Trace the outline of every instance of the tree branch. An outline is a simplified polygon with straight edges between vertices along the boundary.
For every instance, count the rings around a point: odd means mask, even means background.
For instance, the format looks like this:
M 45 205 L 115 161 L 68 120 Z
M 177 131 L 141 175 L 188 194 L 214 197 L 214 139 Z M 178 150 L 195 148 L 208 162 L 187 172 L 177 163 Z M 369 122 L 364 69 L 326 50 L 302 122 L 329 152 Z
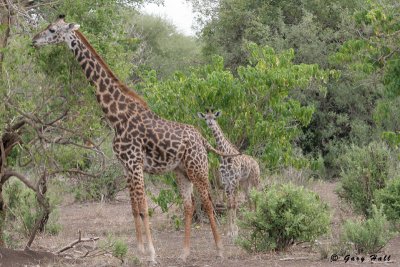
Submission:
M 81 232 L 79 229 L 78 234 L 78 239 L 74 241 L 68 245 L 58 250 L 55 254 L 59 254 L 68 250 L 72 248 L 76 245 L 80 243 L 85 242 L 95 241 L 99 240 L 99 237 L 87 238 L 81 238 Z
M 12 177 L 16 177 L 17 178 L 27 186 L 27 187 L 36 192 L 36 187 L 23 175 L 19 173 L 12 170 L 7 170 L 6 168 L 4 175 L 5 176 L 8 178 Z
M 36 235 L 37 231 L 45 218 L 49 215 L 50 211 L 50 205 L 48 201 L 44 196 L 42 193 L 40 188 L 43 183 L 46 183 L 46 170 L 41 177 L 38 181 L 36 185 L 35 191 L 37 196 L 37 199 L 39 203 L 42 207 L 43 208 L 42 213 L 42 215 L 39 219 L 38 217 L 34 227 L 31 232 L 31 234 L 29 240 L 26 245 L 25 249 L 30 248 L 30 247 L 33 242 Z

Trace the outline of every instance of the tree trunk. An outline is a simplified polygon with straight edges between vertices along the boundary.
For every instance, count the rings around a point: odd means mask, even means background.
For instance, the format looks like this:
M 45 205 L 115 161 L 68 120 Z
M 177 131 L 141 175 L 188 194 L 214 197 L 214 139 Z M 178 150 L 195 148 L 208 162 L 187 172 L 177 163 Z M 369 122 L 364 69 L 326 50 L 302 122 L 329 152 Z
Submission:
M 4 132 L 0 138 L 0 246 L 4 246 L 3 233 L 3 228 L 6 216 L 6 208 L 3 197 L 2 193 L 3 189 L 3 186 L 9 178 L 10 176 L 5 173 L 6 160 L 11 152 L 13 147 L 20 142 L 21 129 L 25 125 L 25 121 L 21 120 L 16 123 L 10 127 Z
M 3 186 L 7 179 L 4 174 L 4 170 L 5 164 L 3 161 L 8 155 L 7 151 L 9 147 L 9 142 L 5 136 L 6 132 L 1 138 L 0 142 L 2 143 L 0 146 L 0 246 L 4 247 L 3 232 L 3 227 L 5 220 L 6 213 L 6 209 L 3 198 L 2 193 Z M 2 74 L 2 65 L 4 57 L 3 49 L 7 46 L 7 42 L 10 34 L 10 30 L 9 23 L 10 19 L 7 1 L 5 0 L 0 0 L 0 78 Z
M 4 53 L 1 50 L 7 46 L 7 42 L 10 35 L 10 15 L 8 7 L 7 0 L 0 0 L 0 51 L 0 76 L 2 73 L 2 65 L 4 57 Z
M 46 209 L 42 208 L 43 215 L 41 219 L 39 224 L 38 231 L 41 233 L 43 233 L 45 229 L 45 227 L 49 218 L 50 210 L 49 208 Z M 45 176 L 40 182 L 38 189 L 40 194 L 41 193 L 44 196 L 46 196 L 47 188 L 47 179 Z

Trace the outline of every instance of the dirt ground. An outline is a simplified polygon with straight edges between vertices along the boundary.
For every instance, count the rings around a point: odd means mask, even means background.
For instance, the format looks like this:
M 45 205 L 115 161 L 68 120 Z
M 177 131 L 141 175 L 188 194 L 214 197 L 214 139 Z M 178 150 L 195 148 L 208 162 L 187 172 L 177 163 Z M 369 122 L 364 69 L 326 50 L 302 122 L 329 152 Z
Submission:
M 122 192 L 113 203 L 89 203 L 81 204 L 68 201 L 60 208 L 60 221 L 62 225 L 62 230 L 57 236 L 41 235 L 37 236 L 32 247 L 35 252 L 13 251 L 0 248 L 0 267 L 29 266 L 141 266 L 135 244 L 134 226 L 127 192 Z M 306 266 L 345 266 L 371 264 L 370 255 L 358 255 L 366 258 L 363 263 L 350 260 L 346 263 L 340 255 L 337 261 L 331 262 L 331 256 L 329 248 L 337 238 L 339 229 L 342 221 L 350 216 L 346 206 L 340 203 L 334 191 L 336 187 L 336 183 L 316 182 L 308 186 L 332 207 L 332 233 L 317 241 L 318 245 L 312 247 L 308 244 L 297 244 L 287 251 L 278 253 L 271 253 L 249 254 L 238 247 L 224 234 L 224 224 L 220 225 L 224 247 L 224 259 L 217 258 L 210 228 L 208 224 L 192 224 L 192 240 L 191 254 L 185 264 L 179 258 L 183 240 L 183 230 L 176 231 L 174 223 L 170 218 L 174 214 L 181 215 L 179 210 L 171 210 L 170 214 L 164 214 L 157 212 L 151 217 L 151 223 L 154 245 L 156 250 L 158 266 L 187 266 L 194 267 L 221 266 L 232 267 L 291 266 L 295 267 Z M 128 254 L 123 263 L 108 253 L 91 257 L 84 257 L 78 260 L 70 258 L 80 255 L 84 256 L 85 251 L 89 250 L 94 246 L 94 242 L 88 242 L 66 252 L 63 259 L 53 257 L 44 251 L 54 252 L 78 238 L 79 229 L 84 237 L 100 237 L 99 243 L 110 239 L 110 235 L 115 238 L 124 240 L 129 245 Z M 396 236 L 390 242 L 377 256 L 390 255 L 390 262 L 381 263 L 378 265 L 400 266 L 400 236 Z

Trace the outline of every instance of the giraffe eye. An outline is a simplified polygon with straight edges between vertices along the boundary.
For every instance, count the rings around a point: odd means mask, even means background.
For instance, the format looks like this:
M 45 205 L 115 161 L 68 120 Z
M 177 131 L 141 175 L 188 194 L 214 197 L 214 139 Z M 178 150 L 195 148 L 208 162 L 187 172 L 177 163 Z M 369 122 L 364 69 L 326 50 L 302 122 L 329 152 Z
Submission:
M 52 34 L 53 32 L 54 34 L 55 30 L 50 28 L 49 30 Z

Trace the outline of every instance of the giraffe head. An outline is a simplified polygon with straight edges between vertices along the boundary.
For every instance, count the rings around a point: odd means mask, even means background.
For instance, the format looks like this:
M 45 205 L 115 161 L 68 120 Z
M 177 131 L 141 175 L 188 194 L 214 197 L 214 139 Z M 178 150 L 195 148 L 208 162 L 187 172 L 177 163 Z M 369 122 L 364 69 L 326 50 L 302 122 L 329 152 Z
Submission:
M 221 111 L 218 111 L 214 112 L 213 109 L 207 109 L 205 114 L 198 112 L 198 117 L 205 120 L 208 126 L 212 126 L 215 125 L 215 122 L 217 118 L 221 115 Z
M 65 15 L 60 15 L 55 22 L 51 23 L 47 28 L 37 34 L 33 37 L 32 42 L 33 46 L 37 47 L 46 45 L 51 44 L 56 44 L 61 43 L 67 40 L 68 36 L 70 36 L 72 32 L 79 29 L 80 25 L 71 23 L 66 23 L 64 20 Z

